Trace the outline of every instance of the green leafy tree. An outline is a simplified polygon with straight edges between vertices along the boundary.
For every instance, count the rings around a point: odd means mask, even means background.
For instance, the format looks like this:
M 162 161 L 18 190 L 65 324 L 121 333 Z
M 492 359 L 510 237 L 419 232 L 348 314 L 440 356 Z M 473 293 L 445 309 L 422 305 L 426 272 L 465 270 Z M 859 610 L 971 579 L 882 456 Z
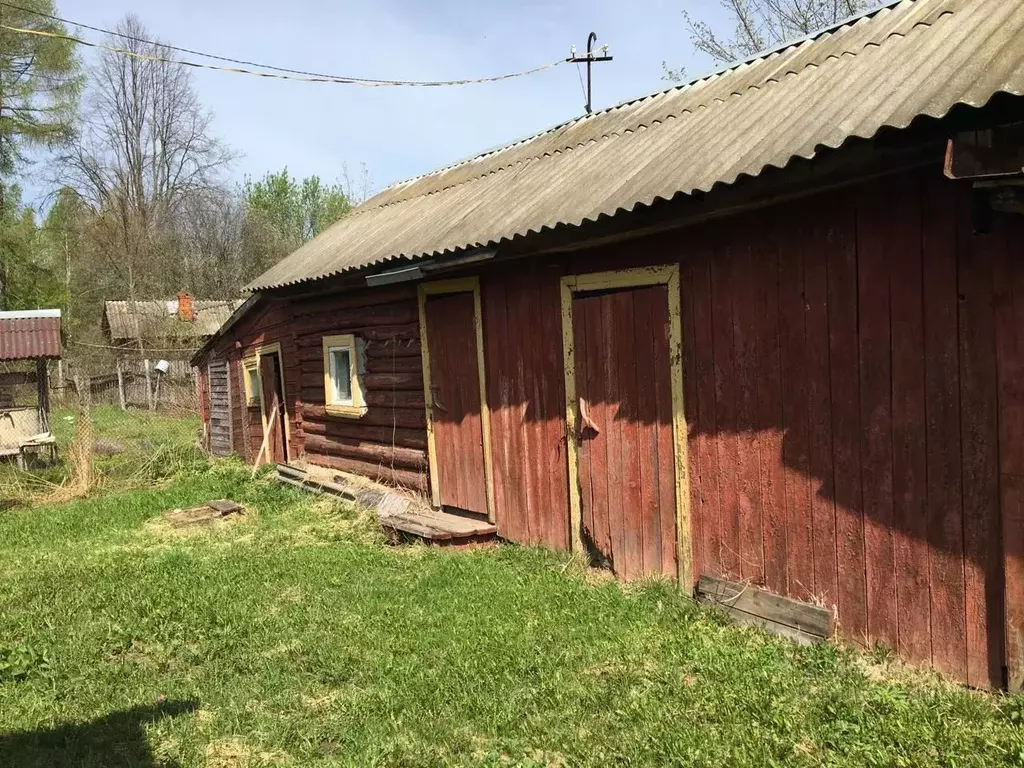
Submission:
M 276 173 L 267 173 L 259 182 L 247 178 L 243 186 L 243 194 L 246 204 L 246 212 L 256 225 L 269 228 L 270 234 L 279 239 L 281 245 L 292 248 L 314 237 L 331 224 L 346 214 L 352 207 L 349 196 L 341 184 L 325 185 L 318 176 L 310 176 L 300 181 L 291 176 L 286 168 Z
M 4 204 L 6 179 L 25 160 L 25 151 L 34 146 L 52 146 L 68 137 L 73 131 L 79 92 L 82 82 L 72 43 L 66 40 L 0 28 L 0 205 L 10 217 L 12 209 Z M 52 0 L 19 0 L 18 4 L 23 10 L 0 5 L 0 22 L 3 26 L 57 34 L 65 33 L 63 26 L 37 14 L 54 14 L 55 9 Z M 0 302 L 6 292 L 7 282 L 6 274 L 12 268 L 0 256 Z
M 49 263 L 40 257 L 40 231 L 37 226 L 34 211 L 22 205 L 19 185 L 11 185 L 0 208 L 0 260 L 5 266 L 7 278 L 7 287 L 2 297 L 4 309 L 33 309 L 60 306 L 61 293 L 59 283 Z

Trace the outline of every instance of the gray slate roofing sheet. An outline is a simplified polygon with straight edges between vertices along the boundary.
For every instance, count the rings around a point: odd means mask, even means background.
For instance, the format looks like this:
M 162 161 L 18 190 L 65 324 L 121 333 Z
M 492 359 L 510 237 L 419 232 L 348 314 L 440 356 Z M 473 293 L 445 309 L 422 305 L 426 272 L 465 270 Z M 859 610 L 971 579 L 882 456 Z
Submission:
M 572 121 L 531 138 L 386 189 L 274 266 L 248 287 L 257 290 L 316 279 L 405 257 L 415 258 L 493 244 L 563 224 L 576 225 L 678 195 L 700 192 L 787 164 L 796 157 L 811 159 L 824 148 L 836 148 L 852 137 L 870 138 L 884 127 L 905 128 L 918 116 L 943 117 L 957 104 L 984 106 L 996 92 L 1024 95 L 1024 0 L 903 0 L 812 37 L 690 83 Z

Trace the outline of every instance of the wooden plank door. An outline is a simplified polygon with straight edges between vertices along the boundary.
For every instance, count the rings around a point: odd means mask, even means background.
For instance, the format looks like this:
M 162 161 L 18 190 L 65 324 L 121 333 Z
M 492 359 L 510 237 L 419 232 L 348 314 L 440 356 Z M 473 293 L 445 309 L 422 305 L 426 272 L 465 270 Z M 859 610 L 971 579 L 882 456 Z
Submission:
M 488 513 L 487 502 L 481 393 L 479 376 L 474 294 L 467 292 L 426 296 L 424 315 L 429 356 L 430 397 L 428 401 L 432 421 L 437 484 L 440 505 L 483 515 Z
M 287 463 L 287 455 L 285 425 L 285 414 L 280 362 L 278 355 L 274 353 L 260 357 L 260 377 L 263 412 L 264 438 L 266 442 L 266 456 L 269 462 Z
M 233 449 L 231 395 L 229 365 L 226 360 L 211 361 L 208 367 L 207 386 L 210 401 L 209 410 L 209 436 L 211 454 L 219 456 L 229 456 Z
M 677 576 L 676 492 L 668 289 L 665 284 L 574 296 L 572 303 L 576 388 L 579 405 L 578 434 L 578 473 L 581 495 L 582 538 L 592 557 L 626 580 L 656 575 Z

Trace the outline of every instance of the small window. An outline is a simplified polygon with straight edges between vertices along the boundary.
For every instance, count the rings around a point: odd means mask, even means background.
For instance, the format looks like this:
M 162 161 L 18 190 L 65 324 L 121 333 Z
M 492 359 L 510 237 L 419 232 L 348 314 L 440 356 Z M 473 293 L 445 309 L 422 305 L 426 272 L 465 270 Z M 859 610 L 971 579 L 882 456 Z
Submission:
M 360 381 L 361 368 L 360 353 L 361 346 L 352 334 L 323 337 L 325 400 L 328 413 L 341 416 L 356 417 L 362 416 L 366 411 Z
M 243 360 L 244 382 L 247 406 L 252 407 L 260 405 L 261 399 L 261 383 L 259 373 L 258 362 L 256 358 Z

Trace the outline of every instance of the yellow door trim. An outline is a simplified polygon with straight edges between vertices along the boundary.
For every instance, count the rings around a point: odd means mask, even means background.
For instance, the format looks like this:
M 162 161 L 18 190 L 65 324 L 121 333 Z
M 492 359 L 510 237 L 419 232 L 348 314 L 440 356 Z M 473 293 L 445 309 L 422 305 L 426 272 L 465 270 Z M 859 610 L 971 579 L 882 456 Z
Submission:
M 277 353 L 280 365 L 278 373 L 281 387 L 282 401 L 281 405 L 285 412 L 285 444 L 286 462 L 292 458 L 290 434 L 290 420 L 288 416 L 288 404 L 285 381 L 283 352 L 279 341 L 257 347 L 254 352 L 258 374 L 262 385 L 261 357 Z M 261 390 L 260 399 L 261 422 L 264 436 L 268 433 L 269 420 L 266 411 L 266 403 Z
M 566 437 L 569 485 L 570 523 L 573 551 L 582 553 L 584 549 L 582 534 L 582 490 L 579 485 L 578 468 L 578 408 L 572 306 L 574 295 L 581 292 L 620 289 L 659 285 L 667 285 L 669 318 L 669 352 L 674 452 L 678 579 L 681 587 L 688 591 L 692 588 L 692 568 L 690 486 L 688 474 L 687 429 L 683 398 L 683 358 L 680 277 L 678 265 L 660 266 L 566 276 L 561 279 L 561 302 L 564 373 L 565 377 Z
M 489 412 L 486 389 L 486 374 L 482 320 L 482 304 L 479 277 L 467 277 L 420 284 L 418 290 L 418 306 L 427 434 L 428 460 L 432 503 L 435 508 L 441 507 L 433 417 L 429 347 L 427 333 L 426 301 L 428 296 L 472 293 L 474 305 L 474 328 L 477 354 L 478 381 L 480 392 L 481 415 L 487 515 L 490 522 L 494 522 L 494 502 L 492 456 L 490 434 Z

